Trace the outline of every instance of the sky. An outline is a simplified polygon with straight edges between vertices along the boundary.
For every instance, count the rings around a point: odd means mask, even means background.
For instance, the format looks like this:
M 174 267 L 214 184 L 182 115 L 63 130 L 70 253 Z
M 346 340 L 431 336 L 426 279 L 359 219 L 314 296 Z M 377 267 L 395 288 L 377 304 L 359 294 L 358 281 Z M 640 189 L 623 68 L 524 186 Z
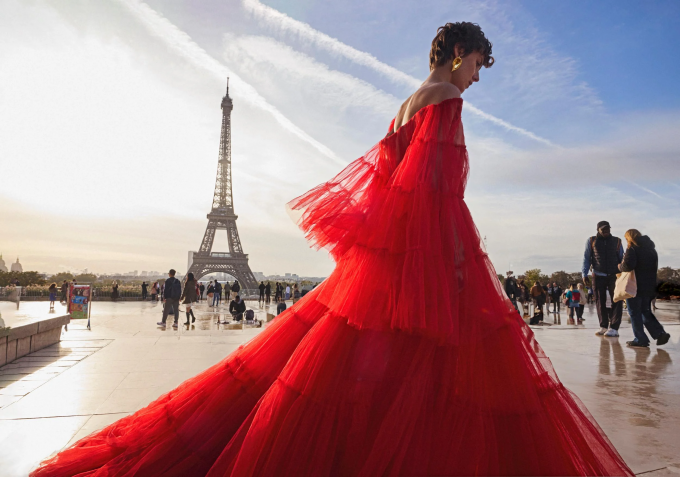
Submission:
M 86 270 L 102 273 L 175 269 L 186 272 L 187 252 L 198 248 L 206 226 L 214 188 L 221 122 L 220 103 L 230 76 L 234 200 L 238 229 L 252 270 L 270 274 L 328 275 L 335 265 L 325 252 L 311 250 L 285 210 L 285 203 L 331 177 L 381 139 L 400 105 L 428 77 L 428 52 L 437 27 L 452 20 L 478 22 L 493 44 L 494 66 L 481 72 L 481 81 L 465 92 L 463 118 L 471 164 L 466 200 L 497 270 L 579 271 L 587 237 L 594 235 L 597 221 L 609 220 L 615 236 L 635 227 L 656 241 L 661 266 L 680 267 L 680 93 L 676 90 L 680 69 L 680 2 L 674 1 L 572 0 L 568 2 L 460 0 L 432 1 L 190 0 L 62 0 L 3 0 L 0 4 L 0 252 L 7 263 L 19 257 L 25 269 L 49 273 Z M 213 251 L 227 251 L 225 232 L 217 236 Z

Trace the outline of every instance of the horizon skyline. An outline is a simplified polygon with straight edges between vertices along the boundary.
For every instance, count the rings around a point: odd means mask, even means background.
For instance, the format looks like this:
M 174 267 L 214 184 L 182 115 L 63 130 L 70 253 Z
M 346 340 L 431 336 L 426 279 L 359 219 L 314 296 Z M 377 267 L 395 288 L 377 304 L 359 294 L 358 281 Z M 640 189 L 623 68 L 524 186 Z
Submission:
M 297 269 L 301 276 L 328 276 L 334 265 L 324 251 L 313 252 L 284 210 L 284 203 L 329 179 L 380 139 L 399 106 L 427 74 L 427 50 L 437 25 L 449 20 L 477 21 L 492 41 L 497 62 L 464 97 L 464 124 L 472 168 L 466 199 L 498 273 L 536 268 L 556 271 L 580 268 L 584 244 L 599 220 L 610 220 L 613 234 L 622 238 L 626 228 L 637 228 L 656 241 L 660 264 L 680 268 L 680 143 L 674 134 L 680 122 L 680 98 L 671 81 L 680 66 L 661 61 L 661 52 L 648 52 L 625 33 L 632 21 L 647 39 L 669 45 L 680 44 L 680 34 L 669 26 L 679 24 L 680 8 L 672 2 L 606 2 L 583 9 L 521 1 L 442 2 L 436 13 L 421 12 L 406 1 L 390 12 L 377 5 L 245 0 L 180 2 L 114 0 L 89 6 L 73 0 L 56 5 L 40 0 L 30 4 L 9 0 L 0 5 L 0 58 L 6 66 L 0 73 L 0 126 L 6 134 L 0 148 L 5 183 L 0 191 L 0 249 L 24 257 L 39 270 L 95 269 L 107 272 L 123 268 L 169 269 L 200 243 L 214 187 L 221 114 L 219 107 L 228 75 L 235 108 L 232 116 L 234 199 L 241 241 L 254 271 Z M 226 250 L 226 238 L 215 240 L 215 251 Z M 402 36 L 400 26 L 418 24 Z M 636 57 L 636 68 L 626 67 L 629 57 Z M 591 44 L 602 59 L 592 58 Z

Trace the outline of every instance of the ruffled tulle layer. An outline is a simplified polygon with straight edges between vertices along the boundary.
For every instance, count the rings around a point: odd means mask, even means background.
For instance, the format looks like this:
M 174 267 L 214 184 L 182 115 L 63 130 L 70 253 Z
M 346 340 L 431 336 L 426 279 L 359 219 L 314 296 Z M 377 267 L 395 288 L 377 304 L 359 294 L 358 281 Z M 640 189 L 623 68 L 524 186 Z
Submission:
M 528 327 L 516 316 L 509 316 L 480 342 L 466 332 L 460 345 L 444 345 L 431 338 L 398 331 L 359 330 L 315 300 L 321 289 L 284 314 L 253 341 L 224 360 L 138 412 L 80 441 L 34 475 L 143 475 L 276 476 L 475 475 L 629 475 L 623 462 L 578 400 L 560 384 Z
M 142 410 L 86 438 L 54 458 L 32 475 L 296 476 L 463 475 L 632 475 L 623 461 L 577 398 L 563 387 L 533 335 L 503 293 L 462 196 L 469 167 L 460 127 L 461 100 L 451 100 L 419 111 L 414 118 L 333 179 L 288 204 L 311 242 L 330 251 L 338 264 L 330 277 L 277 319 L 250 343 Z

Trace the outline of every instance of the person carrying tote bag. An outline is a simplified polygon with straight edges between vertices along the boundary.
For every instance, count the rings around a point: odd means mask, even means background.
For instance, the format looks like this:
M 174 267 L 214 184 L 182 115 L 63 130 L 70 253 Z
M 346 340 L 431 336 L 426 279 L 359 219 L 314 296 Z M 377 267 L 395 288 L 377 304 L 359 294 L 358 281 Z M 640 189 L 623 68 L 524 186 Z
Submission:
M 626 298 L 627 307 L 630 317 L 635 339 L 626 343 L 631 347 L 649 347 L 650 341 L 645 332 L 645 327 L 655 341 L 657 346 L 665 344 L 669 341 L 670 336 L 656 318 L 651 309 L 651 303 L 656 295 L 658 257 L 654 242 L 647 236 L 643 236 L 637 229 L 630 229 L 625 234 L 625 238 L 629 244 L 619 268 L 623 274 L 628 273 L 635 279 L 636 290 L 631 297 Z M 620 280 L 622 288 L 626 289 L 621 276 L 617 281 L 615 299 L 618 295 Z M 631 284 L 631 278 L 627 278 L 627 283 Z
M 616 302 L 635 297 L 637 293 L 637 282 L 635 272 L 634 270 L 629 272 L 624 272 L 617 274 L 617 277 L 614 294 L 613 301 Z

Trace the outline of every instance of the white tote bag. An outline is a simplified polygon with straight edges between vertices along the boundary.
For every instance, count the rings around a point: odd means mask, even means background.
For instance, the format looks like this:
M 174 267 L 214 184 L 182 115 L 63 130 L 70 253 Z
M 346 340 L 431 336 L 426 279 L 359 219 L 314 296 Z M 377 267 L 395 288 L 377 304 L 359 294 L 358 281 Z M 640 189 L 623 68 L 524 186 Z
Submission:
M 635 271 L 623 272 L 617 275 L 614 295 L 613 300 L 615 302 L 621 301 L 625 299 L 635 297 L 637 292 L 637 285 Z

